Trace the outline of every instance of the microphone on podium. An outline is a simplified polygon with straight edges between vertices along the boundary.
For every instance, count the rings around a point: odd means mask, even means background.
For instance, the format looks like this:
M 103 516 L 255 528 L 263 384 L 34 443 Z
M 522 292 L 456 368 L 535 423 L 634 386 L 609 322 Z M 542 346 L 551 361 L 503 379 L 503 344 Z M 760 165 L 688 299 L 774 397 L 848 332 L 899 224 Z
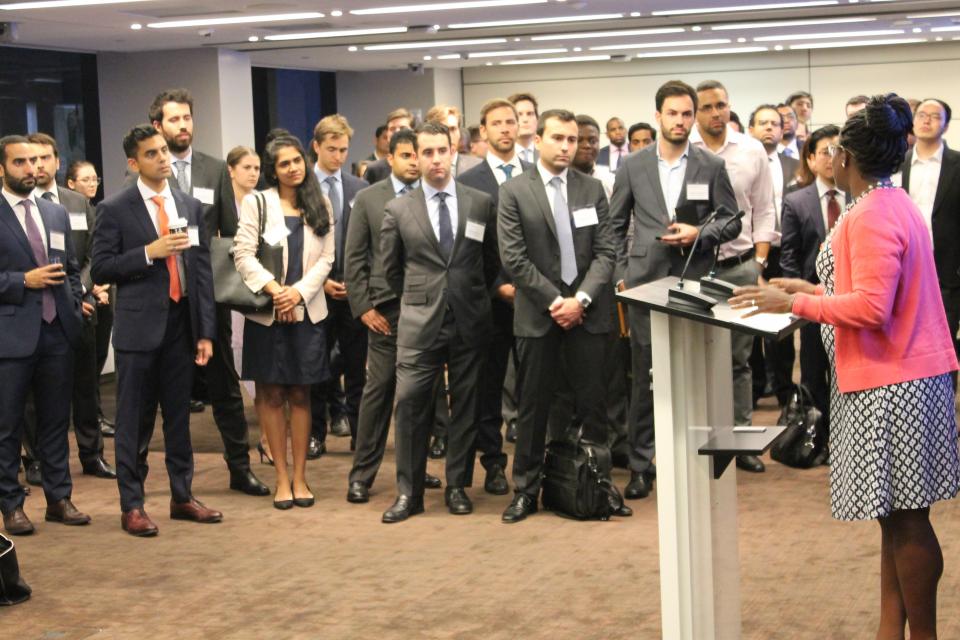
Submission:
M 738 286 L 727 281 L 716 278 L 717 267 L 719 260 L 719 256 L 721 243 L 718 243 L 716 248 L 712 265 L 710 270 L 706 276 L 700 279 L 701 291 L 725 298 L 731 297 L 736 286 Z M 740 211 L 725 222 L 720 231 L 721 236 L 728 225 L 732 222 L 740 219 L 745 215 L 745 211 Z
M 716 299 L 698 292 L 691 291 L 684 289 L 684 280 L 691 261 L 695 253 L 702 236 L 699 233 L 693 244 L 677 284 L 668 290 L 668 302 L 697 309 L 703 311 L 709 311 L 718 301 Z M 731 222 L 743 216 L 744 212 L 735 213 L 722 204 L 699 226 L 700 230 L 720 216 L 730 216 L 730 220 L 724 224 L 724 228 Z

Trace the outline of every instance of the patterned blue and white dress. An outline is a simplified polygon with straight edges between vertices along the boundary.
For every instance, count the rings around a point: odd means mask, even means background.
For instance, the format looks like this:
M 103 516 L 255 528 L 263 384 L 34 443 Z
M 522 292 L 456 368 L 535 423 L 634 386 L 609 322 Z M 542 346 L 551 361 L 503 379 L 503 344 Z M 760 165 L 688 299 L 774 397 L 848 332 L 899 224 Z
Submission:
M 831 383 L 830 475 L 832 515 L 838 520 L 868 520 L 887 516 L 893 511 L 925 508 L 937 501 L 955 497 L 960 489 L 960 470 L 954 392 L 951 375 L 945 374 L 849 393 L 839 393 L 835 374 Z M 834 258 L 829 235 L 816 261 L 816 271 L 827 295 L 834 295 Z M 835 368 L 835 332 L 833 326 L 823 323 L 821 327 L 822 338 L 831 366 Z

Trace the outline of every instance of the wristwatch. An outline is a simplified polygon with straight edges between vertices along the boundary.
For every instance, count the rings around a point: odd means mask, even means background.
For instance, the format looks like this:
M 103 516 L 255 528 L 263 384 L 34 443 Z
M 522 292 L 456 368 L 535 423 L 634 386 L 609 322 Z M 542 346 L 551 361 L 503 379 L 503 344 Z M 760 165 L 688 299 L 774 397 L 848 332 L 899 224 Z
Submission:
M 768 265 L 768 259 L 764 257 L 764 259 L 758 256 L 754 258 L 756 262 L 761 265 L 761 267 L 765 269 Z
M 584 310 L 588 308 L 592 301 L 589 295 L 584 292 L 580 291 L 575 294 L 575 298 L 579 303 Z

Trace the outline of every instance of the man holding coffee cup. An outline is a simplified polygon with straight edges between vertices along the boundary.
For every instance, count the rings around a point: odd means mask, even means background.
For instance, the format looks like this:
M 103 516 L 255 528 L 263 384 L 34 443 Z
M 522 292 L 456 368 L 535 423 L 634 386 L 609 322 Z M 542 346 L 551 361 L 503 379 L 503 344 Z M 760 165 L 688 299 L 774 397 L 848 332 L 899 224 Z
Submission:
M 90 517 L 78 511 L 71 501 L 72 487 L 68 461 L 69 449 L 67 434 L 69 425 L 73 350 L 79 343 L 81 323 L 81 286 L 67 212 L 62 206 L 34 196 L 39 158 L 37 147 L 21 136 L 0 137 L 0 176 L 3 185 L 0 200 L 0 508 L 7 533 L 16 535 L 33 534 L 34 528 L 22 509 L 26 494 L 17 479 L 25 402 L 30 388 L 43 400 L 36 407 L 38 454 L 42 462 L 43 489 L 47 501 L 46 520 L 71 525 L 88 524 Z
M 193 458 L 189 429 L 189 407 L 194 363 L 204 367 L 212 356 L 216 322 L 207 236 L 198 232 L 202 221 L 202 202 L 180 191 L 172 191 L 167 180 L 171 174 L 170 153 L 165 139 L 152 125 L 146 124 L 132 128 L 122 141 L 130 170 L 140 175 L 136 182 L 99 204 L 94 235 L 92 274 L 95 281 L 116 284 L 116 307 L 113 339 L 117 368 L 116 464 L 120 491 L 123 529 L 134 536 L 155 536 L 159 530 L 144 510 L 144 484 L 147 472 L 146 448 L 152 434 L 153 424 L 141 424 L 145 409 L 161 405 L 166 459 L 171 491 L 170 518 L 207 523 L 220 522 L 222 514 L 201 504 L 192 495 Z

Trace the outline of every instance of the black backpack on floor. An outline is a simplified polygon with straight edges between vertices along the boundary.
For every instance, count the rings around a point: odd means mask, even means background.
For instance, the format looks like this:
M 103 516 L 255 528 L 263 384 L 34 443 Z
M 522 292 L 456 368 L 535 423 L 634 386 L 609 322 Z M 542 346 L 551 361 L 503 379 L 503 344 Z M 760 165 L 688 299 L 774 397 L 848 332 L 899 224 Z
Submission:
M 612 466 L 609 448 L 586 443 L 577 443 L 555 440 L 547 445 L 542 487 L 542 500 L 544 507 L 561 515 L 582 520 L 596 519 L 608 520 L 616 508 L 622 505 L 622 497 L 609 479 Z

